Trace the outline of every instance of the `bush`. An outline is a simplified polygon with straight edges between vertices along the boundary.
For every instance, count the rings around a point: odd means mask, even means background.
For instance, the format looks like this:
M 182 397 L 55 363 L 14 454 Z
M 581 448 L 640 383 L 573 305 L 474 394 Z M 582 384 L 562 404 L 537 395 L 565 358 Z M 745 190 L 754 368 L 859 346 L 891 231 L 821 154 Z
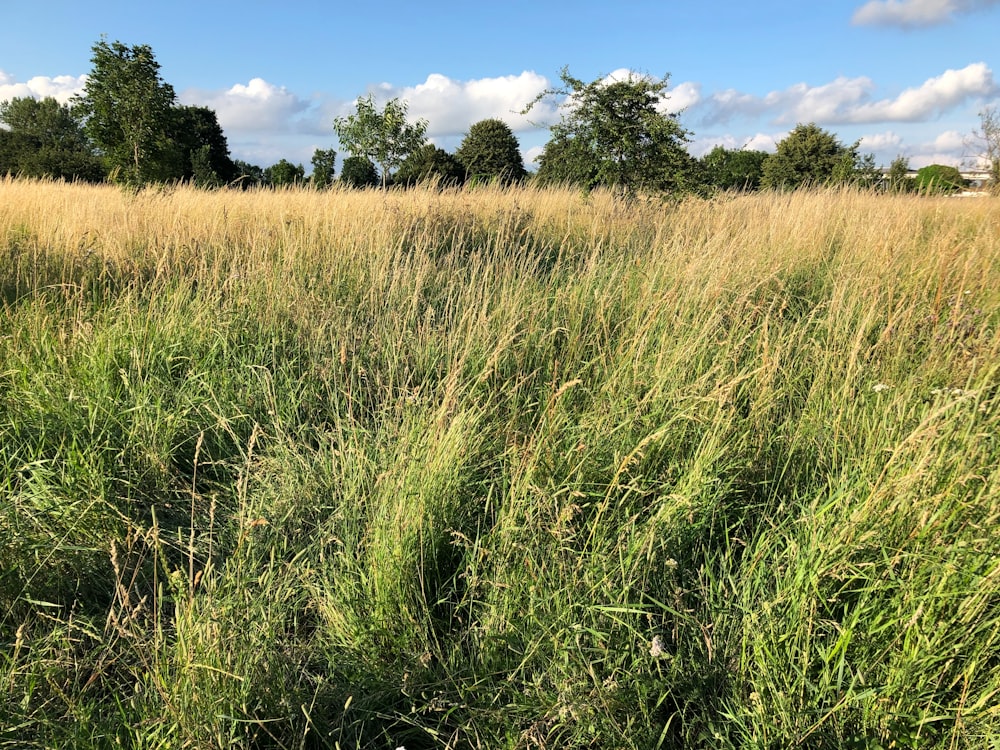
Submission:
M 926 193 L 949 194 L 957 192 L 964 188 L 965 182 L 958 169 L 952 166 L 934 164 L 918 169 L 916 181 L 919 190 Z
M 340 181 L 349 187 L 360 188 L 373 187 L 379 184 L 379 177 L 373 163 L 365 157 L 350 156 L 345 159 L 342 167 Z

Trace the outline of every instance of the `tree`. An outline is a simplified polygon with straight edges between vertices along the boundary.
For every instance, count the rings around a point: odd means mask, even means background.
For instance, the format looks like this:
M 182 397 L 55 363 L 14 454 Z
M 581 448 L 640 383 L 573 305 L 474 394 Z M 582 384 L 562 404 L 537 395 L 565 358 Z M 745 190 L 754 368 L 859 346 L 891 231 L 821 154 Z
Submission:
M 50 96 L 41 100 L 25 97 L 0 103 L 0 120 L 9 129 L 0 131 L 0 173 L 9 173 L 32 177 L 50 177 L 73 180 L 100 181 L 104 175 L 102 166 L 89 144 L 78 122 L 67 105 L 60 104 Z
M 436 181 L 441 185 L 450 186 L 460 185 L 464 182 L 466 174 L 465 167 L 459 162 L 455 156 L 432 144 L 425 144 L 408 156 L 400 166 L 394 178 L 394 184 L 408 186 L 423 182 Z
M 427 122 L 421 119 L 412 124 L 407 121 L 407 104 L 397 99 L 391 99 L 380 113 L 375 103 L 373 94 L 357 101 L 355 114 L 335 119 L 333 127 L 341 144 L 352 156 L 362 157 L 379 166 L 383 189 L 387 186 L 393 171 L 398 168 L 407 156 L 424 144 Z
M 269 167 L 264 170 L 264 178 L 265 182 L 275 187 L 288 186 L 299 184 L 304 181 L 305 170 L 302 165 L 295 165 L 285 159 L 281 159 L 278 163 Z
M 174 89 L 162 80 L 159 73 L 160 68 L 149 45 L 127 46 L 117 41 L 109 44 L 104 38 L 93 46 L 92 68 L 82 94 L 74 98 L 75 110 L 84 121 L 84 131 L 100 151 L 111 174 L 118 179 L 132 183 L 142 183 L 163 178 L 170 170 L 169 163 L 165 163 L 165 155 L 169 152 L 171 112 L 175 99 Z
M 517 139 L 509 126 L 501 120 L 493 118 L 480 121 L 472 125 L 455 154 L 455 158 L 463 165 L 467 178 L 486 181 L 498 181 L 503 184 L 519 181 L 527 175 Z
M 573 77 L 565 67 L 560 74 L 563 86 L 544 91 L 526 108 L 525 112 L 544 99 L 554 97 L 560 100 L 564 113 L 560 122 L 551 128 L 556 151 L 570 149 L 574 158 L 573 173 L 592 172 L 594 184 L 611 186 L 628 195 L 642 190 L 675 192 L 690 185 L 693 160 L 682 145 L 687 141 L 687 133 L 677 121 L 677 113 L 665 112 L 669 76 L 659 79 L 647 76 L 631 75 L 623 80 L 601 79 L 588 83 Z
M 912 179 L 908 176 L 909 170 L 909 164 L 908 160 L 905 156 L 899 155 L 891 163 L 888 172 L 886 173 L 887 189 L 891 192 L 901 193 L 911 191 L 913 184 Z
M 349 187 L 358 188 L 374 187 L 379 184 L 379 176 L 374 165 L 369 159 L 359 156 L 352 156 L 345 159 L 342 167 L 340 181 Z
M 173 164 L 169 177 L 174 179 L 189 180 L 200 186 L 217 186 L 231 182 L 238 176 L 238 171 L 230 156 L 228 143 L 214 111 L 210 108 L 197 106 L 179 106 L 171 108 L 169 133 L 173 149 Z
M 989 173 L 990 185 L 994 192 L 1000 190 L 1000 110 L 996 107 L 987 107 L 979 113 L 980 121 L 980 127 L 971 136 L 969 144 L 974 151 L 976 158 L 976 165 L 982 167 Z
M 751 191 L 759 188 L 763 175 L 763 165 L 768 156 L 767 152 L 741 149 L 731 150 L 717 146 L 701 158 L 704 179 L 709 187 L 722 190 Z
M 319 189 L 326 188 L 333 184 L 335 177 L 335 163 L 337 151 L 331 149 L 316 149 L 311 159 L 312 169 L 312 174 L 311 179 L 313 186 Z
M 233 181 L 237 186 L 245 189 L 262 185 L 265 181 L 264 170 L 259 166 L 240 160 L 235 160 L 234 165 L 236 176 Z
M 939 193 L 947 194 L 960 191 L 965 185 L 965 181 L 957 167 L 937 164 L 933 164 L 920 168 L 917 173 L 916 180 L 917 189 L 926 194 Z
M 538 159 L 539 167 L 534 178 L 540 185 L 576 185 L 589 189 L 598 185 L 598 167 L 589 146 L 582 140 L 563 135 L 555 135 L 546 144 Z
M 762 186 L 775 189 L 793 189 L 803 186 L 815 186 L 833 183 L 874 183 L 877 177 L 873 156 L 859 156 L 860 141 L 846 147 L 832 134 L 813 123 L 797 125 L 777 146 L 777 150 L 764 161 L 763 167 Z

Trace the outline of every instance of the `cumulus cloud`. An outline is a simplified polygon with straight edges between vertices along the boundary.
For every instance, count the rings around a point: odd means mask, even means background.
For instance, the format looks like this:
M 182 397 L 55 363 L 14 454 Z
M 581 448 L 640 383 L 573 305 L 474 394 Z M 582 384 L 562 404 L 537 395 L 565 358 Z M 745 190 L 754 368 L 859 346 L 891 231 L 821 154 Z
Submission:
M 889 152 L 899 152 L 903 143 L 902 137 L 893 131 L 887 131 L 882 133 L 866 134 L 860 138 L 860 150 L 863 152 L 872 152 L 877 154 L 881 154 Z
M 774 123 L 787 123 L 813 121 L 825 124 L 858 124 L 882 122 L 912 122 L 928 120 L 973 98 L 988 96 L 998 91 L 992 71 L 985 63 L 979 62 L 958 70 L 948 70 L 916 87 L 907 89 L 894 98 L 870 100 L 876 85 L 867 77 L 840 77 L 829 83 L 817 86 L 800 83 L 783 90 L 771 92 L 761 97 L 729 90 L 713 94 L 705 103 L 702 121 L 709 125 L 727 122 L 737 117 L 754 117 L 770 113 Z
M 667 90 L 667 99 L 665 100 L 664 107 L 667 111 L 674 113 L 682 111 L 698 104 L 701 100 L 701 85 L 693 82 L 684 82 Z
M 950 130 L 941 133 L 931 140 L 923 143 L 919 143 L 910 150 L 909 159 L 910 167 L 915 169 L 932 164 L 940 164 L 961 167 L 965 161 L 966 149 L 966 138 L 955 130 Z
M 68 103 L 72 96 L 82 92 L 87 79 L 86 75 L 75 77 L 66 75 L 53 77 L 41 76 L 35 76 L 24 82 L 17 82 L 13 76 L 0 70 L 0 101 L 7 101 L 14 98 L 30 98 L 41 99 L 47 97 L 52 97 L 63 104 Z
M 309 109 L 310 104 L 282 86 L 272 84 L 261 78 L 253 78 L 246 85 L 238 83 L 223 91 L 208 91 L 193 89 L 184 92 L 179 98 L 185 104 L 205 106 L 214 110 L 223 129 L 227 131 L 254 132 L 289 132 L 295 130 L 296 119 Z
M 846 122 L 913 121 L 928 119 L 977 96 L 988 96 L 998 91 L 991 69 L 983 62 L 968 65 L 960 70 L 947 70 L 941 75 L 927 80 L 919 87 L 907 89 L 894 99 L 865 104 L 850 112 Z
M 688 144 L 688 150 L 694 157 L 702 157 L 718 145 L 728 150 L 740 150 L 774 152 L 777 144 L 787 136 L 787 131 L 779 133 L 756 133 L 752 135 L 741 135 L 725 134 L 697 138 Z
M 973 12 L 1000 3 L 1000 0 L 870 0 L 853 13 L 852 22 L 856 25 L 894 26 L 905 28 L 923 27 L 941 24 L 952 20 L 955 15 Z
M 472 124 L 484 119 L 496 118 L 505 122 L 515 131 L 530 130 L 555 120 L 555 107 L 549 102 L 540 102 L 526 116 L 519 113 L 550 85 L 548 79 L 531 71 L 525 71 L 517 75 L 459 81 L 437 73 L 429 75 L 424 82 L 413 86 L 400 87 L 382 83 L 376 90 L 379 99 L 399 98 L 407 102 L 409 115 L 413 118 L 423 118 L 429 122 L 428 134 L 432 136 L 450 136 L 466 132 Z

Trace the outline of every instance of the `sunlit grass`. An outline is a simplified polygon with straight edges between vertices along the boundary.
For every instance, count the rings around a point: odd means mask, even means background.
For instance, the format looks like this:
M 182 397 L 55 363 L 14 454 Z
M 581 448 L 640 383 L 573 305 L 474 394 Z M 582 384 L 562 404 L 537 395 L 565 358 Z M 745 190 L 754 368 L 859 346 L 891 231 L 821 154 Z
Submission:
M 970 201 L 833 192 L 623 204 L 609 196 L 556 190 L 203 192 L 184 188 L 126 193 L 113 188 L 6 180 L 0 189 L 0 745 L 14 747 L 421 747 L 990 748 L 1000 742 L 1000 498 L 996 476 L 1000 348 L 1000 205 L 993 198 Z

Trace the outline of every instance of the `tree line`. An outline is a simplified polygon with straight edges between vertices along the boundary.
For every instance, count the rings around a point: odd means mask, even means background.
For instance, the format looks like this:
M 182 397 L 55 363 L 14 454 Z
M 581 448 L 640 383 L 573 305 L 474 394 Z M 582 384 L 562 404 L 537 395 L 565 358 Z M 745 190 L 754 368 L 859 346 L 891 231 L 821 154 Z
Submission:
M 562 119 L 552 127 L 534 175 L 526 170 L 516 136 L 504 121 L 492 118 L 474 123 L 454 154 L 427 142 L 427 120 L 409 120 L 406 102 L 395 98 L 380 108 L 371 95 L 357 101 L 353 114 L 333 120 L 333 130 L 345 155 L 338 177 L 335 149 L 315 149 L 308 180 L 303 166 L 284 160 L 264 168 L 231 158 L 226 138 L 211 108 L 178 104 L 173 87 L 162 79 L 159 66 L 149 45 L 130 46 L 103 38 L 93 46 L 92 69 L 83 90 L 66 105 L 52 99 L 15 98 L 0 105 L 0 174 L 133 184 L 182 181 L 205 187 L 310 184 L 318 189 L 338 184 L 354 187 L 407 186 L 426 181 L 455 186 L 471 182 L 569 184 L 591 189 L 605 186 L 623 194 L 711 192 L 721 190 L 793 189 L 802 186 L 845 184 L 903 190 L 918 188 L 958 189 L 962 179 L 954 167 L 926 168 L 912 181 L 905 158 L 898 157 L 884 176 L 871 155 L 859 153 L 860 141 L 847 145 L 814 123 L 799 124 L 777 145 L 775 153 L 718 146 L 698 159 L 685 149 L 692 134 L 679 123 L 679 113 L 665 112 L 669 77 L 632 76 L 619 80 L 582 81 L 563 68 L 559 86 L 544 91 L 524 108 L 523 115 L 547 99 L 561 104 Z M 989 110 L 982 116 L 986 145 L 996 140 L 995 115 Z M 994 143 L 991 164 L 998 171 Z

